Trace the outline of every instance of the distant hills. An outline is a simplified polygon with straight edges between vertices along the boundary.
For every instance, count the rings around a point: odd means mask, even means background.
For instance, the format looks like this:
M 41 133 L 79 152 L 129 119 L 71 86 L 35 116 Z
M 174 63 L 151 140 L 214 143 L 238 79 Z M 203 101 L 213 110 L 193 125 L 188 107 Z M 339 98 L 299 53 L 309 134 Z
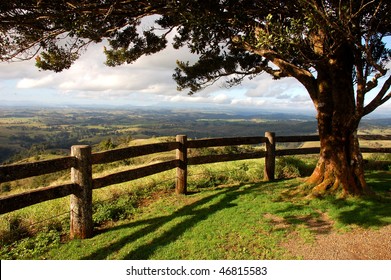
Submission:
M 5 106 L 3 103 L 0 107 L 0 162 L 7 162 L 37 155 L 41 153 L 63 153 L 68 154 L 71 146 L 77 144 L 85 144 L 96 145 L 109 139 L 113 144 L 125 144 L 133 139 L 141 139 L 164 136 L 173 137 L 178 134 L 186 134 L 190 138 L 257 136 L 263 135 L 267 131 L 272 131 L 279 135 L 304 135 L 317 133 L 317 123 L 314 115 L 307 112 L 300 113 L 246 110 L 239 108 L 233 110 L 226 108 L 218 109 L 210 107 L 204 108 L 183 108 L 123 106 L 119 107 L 67 106 Z M 365 133 L 391 134 L 391 116 L 387 117 L 383 115 L 372 115 L 363 120 L 360 126 L 360 130 L 365 130 Z

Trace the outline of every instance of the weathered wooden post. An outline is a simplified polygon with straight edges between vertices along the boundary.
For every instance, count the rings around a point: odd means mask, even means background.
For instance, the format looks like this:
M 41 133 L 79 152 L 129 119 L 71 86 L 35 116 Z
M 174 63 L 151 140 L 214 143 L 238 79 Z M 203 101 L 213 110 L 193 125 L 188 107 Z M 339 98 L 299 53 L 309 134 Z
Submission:
M 266 154 L 265 161 L 264 176 L 264 180 L 266 181 L 270 181 L 275 179 L 275 156 L 276 158 L 275 149 L 275 133 L 273 132 L 265 132 L 265 137 L 267 138 L 266 145 Z
M 78 238 L 83 239 L 91 237 L 93 232 L 92 211 L 92 175 L 91 152 L 91 147 L 86 145 L 76 145 L 71 147 L 71 155 L 77 157 L 77 166 L 71 169 L 71 181 L 79 186 L 78 191 L 70 196 L 70 206 L 71 210 L 70 221 L 70 239 Z
M 177 135 L 176 137 L 176 141 L 180 143 L 180 148 L 176 150 L 176 159 L 179 160 L 179 165 L 177 168 L 176 188 L 175 190 L 176 194 L 186 194 L 187 190 L 187 136 L 185 135 Z

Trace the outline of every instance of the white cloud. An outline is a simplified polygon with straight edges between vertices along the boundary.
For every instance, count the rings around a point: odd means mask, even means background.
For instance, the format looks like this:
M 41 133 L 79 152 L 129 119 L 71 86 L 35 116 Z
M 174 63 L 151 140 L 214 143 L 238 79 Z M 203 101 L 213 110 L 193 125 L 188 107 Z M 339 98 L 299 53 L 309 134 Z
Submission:
M 27 78 L 23 78 L 17 82 L 17 88 L 23 89 L 36 88 L 52 87 L 55 79 L 54 79 L 53 75 L 48 75 L 37 79 Z
M 35 98 L 40 101 L 42 90 L 47 96 L 51 90 L 54 99 L 60 103 L 64 100 L 81 99 L 86 103 L 92 100 L 103 103 L 107 100 L 111 100 L 113 104 L 153 104 L 168 103 L 209 104 L 216 105 L 264 108 L 271 110 L 276 108 L 299 109 L 308 109 L 313 110 L 313 105 L 304 87 L 293 78 L 286 78 L 279 80 L 273 80 L 267 74 L 261 75 L 251 80 L 245 80 L 242 85 L 231 89 L 227 89 L 216 84 L 192 96 L 188 96 L 186 91 L 178 93 L 176 84 L 172 77 L 176 64 L 176 60 L 195 61 L 195 56 L 189 53 L 187 49 L 175 50 L 170 47 L 158 54 L 143 57 L 131 65 L 124 65 L 112 68 L 104 64 L 105 58 L 103 52 L 103 45 L 99 44 L 93 46 L 69 69 L 59 73 L 40 71 L 34 66 L 34 61 L 27 61 L 15 63 L 0 63 L 0 76 L 1 98 L 7 95 L 4 91 L 8 91 L 8 97 L 13 98 L 15 92 L 24 91 L 20 96 L 26 96 L 27 92 L 32 92 L 31 99 Z M 391 101 L 378 108 L 384 112 L 391 111 Z
M 308 96 L 305 89 L 296 79 L 292 78 L 285 78 L 278 80 L 274 80 L 267 74 L 263 74 L 248 82 L 248 91 L 246 92 L 246 96 L 253 97 L 272 97 L 278 99 L 294 98 L 292 97 L 299 95 L 304 95 Z
M 129 65 L 123 65 L 116 67 L 109 67 L 104 64 L 105 58 L 102 49 L 102 45 L 95 45 L 85 54 L 69 69 L 59 73 L 38 71 L 38 69 L 33 66 L 31 61 L 27 61 L 17 65 L 11 64 L 7 64 L 8 68 L 3 65 L 0 69 L 1 74 L 11 70 L 11 74 L 1 76 L 7 79 L 11 78 L 18 80 L 17 87 L 21 89 L 46 88 L 52 88 L 61 91 L 102 91 L 112 93 L 116 91 L 143 92 L 164 95 L 166 94 L 171 95 L 176 91 L 176 85 L 172 77 L 176 64 L 177 59 L 183 60 L 192 59 L 187 50 L 175 50 L 172 48 L 168 48 L 161 53 L 157 55 L 143 57 L 134 63 Z

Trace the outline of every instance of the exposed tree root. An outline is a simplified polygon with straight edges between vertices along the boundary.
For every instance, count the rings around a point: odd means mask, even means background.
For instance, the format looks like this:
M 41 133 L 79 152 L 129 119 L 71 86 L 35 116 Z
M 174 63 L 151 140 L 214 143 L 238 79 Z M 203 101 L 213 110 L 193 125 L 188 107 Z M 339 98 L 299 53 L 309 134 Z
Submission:
M 337 195 L 340 197 L 345 197 L 348 195 L 369 195 L 373 193 L 370 187 L 368 187 L 365 181 L 363 171 L 361 172 L 349 165 L 342 162 L 337 163 L 320 158 L 318 163 L 313 173 L 306 181 L 307 198 L 319 197 L 327 195 Z

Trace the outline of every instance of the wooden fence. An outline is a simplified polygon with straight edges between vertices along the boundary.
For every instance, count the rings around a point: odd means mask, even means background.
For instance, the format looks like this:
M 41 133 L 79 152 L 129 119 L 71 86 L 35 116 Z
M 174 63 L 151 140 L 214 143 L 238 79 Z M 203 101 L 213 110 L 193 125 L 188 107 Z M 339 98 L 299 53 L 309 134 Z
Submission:
M 91 237 L 93 232 L 92 213 L 92 190 L 133 180 L 176 168 L 177 172 L 175 192 L 179 194 L 187 194 L 187 166 L 193 165 L 249 159 L 265 158 L 264 178 L 269 181 L 274 179 L 275 162 L 276 156 L 307 154 L 319 154 L 319 148 L 276 149 L 276 143 L 319 141 L 319 136 L 315 135 L 309 136 L 277 136 L 272 132 L 266 132 L 264 137 L 255 137 L 216 138 L 210 139 L 190 140 L 184 135 L 178 135 L 175 142 L 171 142 L 143 145 L 111 150 L 92 154 L 90 146 L 82 145 L 71 146 L 71 156 L 57 159 L 18 164 L 0 166 L 0 183 L 71 169 L 71 183 L 69 184 L 39 188 L 35 190 L 0 198 L 0 214 L 6 213 L 49 200 L 70 196 L 70 238 L 86 238 Z M 109 163 L 117 161 L 156 153 L 173 151 L 177 151 L 175 159 L 149 165 L 96 178 L 92 177 L 92 165 L 97 164 Z M 261 145 L 265 146 L 264 150 L 242 153 L 224 154 L 192 157 L 188 157 L 188 149 L 224 146 L 251 145 Z M 391 153 L 391 148 L 360 148 L 365 153 Z M 391 135 L 360 136 L 360 139 L 371 140 L 391 140 Z

